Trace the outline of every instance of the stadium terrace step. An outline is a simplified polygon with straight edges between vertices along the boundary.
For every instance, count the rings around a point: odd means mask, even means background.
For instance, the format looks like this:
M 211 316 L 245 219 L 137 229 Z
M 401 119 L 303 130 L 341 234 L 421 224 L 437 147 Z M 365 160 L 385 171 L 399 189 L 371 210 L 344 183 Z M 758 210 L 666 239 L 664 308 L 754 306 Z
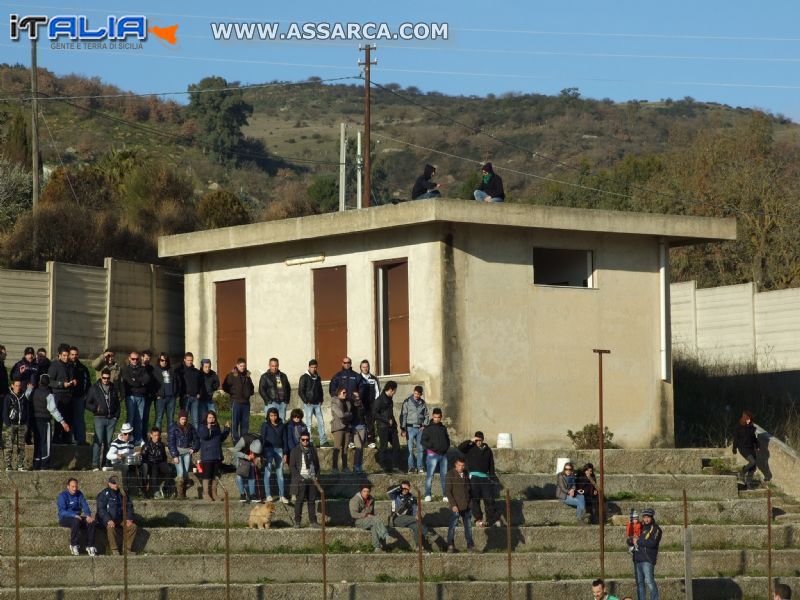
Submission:
M 736 477 L 728 476 L 647 474 L 643 475 L 607 475 L 605 479 L 607 497 L 613 499 L 616 494 L 649 497 L 654 499 L 681 498 L 684 487 L 692 500 L 733 499 L 738 497 Z M 0 478 L 0 497 L 13 497 L 15 483 L 23 497 L 52 497 L 65 486 L 67 477 L 74 476 L 80 480 L 82 487 L 91 493 L 96 493 L 105 486 L 110 472 L 95 472 L 37 471 L 33 472 L 4 472 Z M 323 474 L 320 480 L 328 496 L 348 498 L 353 496 L 365 482 L 374 485 L 373 495 L 378 499 L 386 498 L 386 490 L 395 485 L 402 476 L 371 473 L 358 475 L 350 474 Z M 500 474 L 500 482 L 508 488 L 513 498 L 519 496 L 529 499 L 551 499 L 555 497 L 556 475 L 536 473 L 532 474 Z M 222 479 L 224 485 L 233 494 L 236 489 L 234 474 L 226 474 Z M 418 488 L 424 488 L 424 475 L 415 474 L 406 476 Z M 441 490 L 438 474 L 434 481 L 434 493 Z
M 122 579 L 121 558 L 112 556 L 84 557 L 24 557 L 20 562 L 20 582 L 26 586 L 62 586 L 119 585 Z M 225 555 L 173 555 L 167 560 L 158 555 L 132 556 L 128 558 L 129 583 L 137 585 L 158 581 L 173 584 L 219 583 L 225 580 Z M 231 554 L 230 568 L 231 579 L 237 583 L 282 582 L 318 582 L 321 578 L 321 554 L 268 554 Z M 541 579 L 583 579 L 596 576 L 599 570 L 598 552 L 527 552 L 514 554 L 512 565 L 512 579 L 527 581 Z M 379 555 L 369 554 L 329 554 L 327 570 L 330 581 L 375 581 L 388 575 L 396 580 L 414 581 L 418 575 L 417 564 L 409 554 L 399 552 Z M 425 572 L 428 577 L 444 579 L 471 578 L 478 581 L 496 581 L 506 579 L 507 557 L 502 553 L 466 554 L 449 555 L 435 553 L 425 557 Z M 768 560 L 764 550 L 700 550 L 693 554 L 693 570 L 697 577 L 730 577 L 763 571 Z M 779 550 L 773 552 L 773 574 L 778 577 L 795 576 L 800 559 L 800 550 Z M 665 551 L 659 554 L 658 575 L 662 577 L 681 577 L 684 572 L 683 552 Z M 606 574 L 608 578 L 630 576 L 632 562 L 628 552 L 606 552 Z M 14 581 L 14 559 L 3 556 L 0 560 L 0 582 Z
M 148 525 L 163 527 L 181 526 L 218 527 L 223 523 L 223 503 L 194 500 L 156 500 L 134 499 L 135 514 Z M 689 501 L 688 506 L 690 522 L 697 524 L 766 524 L 766 503 L 761 500 L 724 500 L 720 501 Z M 575 510 L 556 500 L 537 500 L 531 501 L 511 500 L 512 526 L 575 525 Z M 21 523 L 23 527 L 45 527 L 55 525 L 55 492 L 51 498 L 43 499 L 22 498 L 21 503 Z M 674 501 L 647 502 L 646 505 L 655 509 L 660 525 L 683 524 L 683 503 Z M 438 500 L 422 504 L 426 522 L 434 526 L 448 526 L 449 515 L 444 504 Z M 350 524 L 347 501 L 342 499 L 328 500 L 327 509 L 331 526 Z M 231 495 L 230 520 L 232 527 L 240 527 L 246 524 L 252 505 L 238 502 L 238 496 Z M 609 515 L 627 515 L 631 508 L 642 510 L 644 502 L 627 500 L 609 503 Z M 290 523 L 294 507 L 287 507 L 288 512 L 277 505 L 274 524 Z M 14 511 L 13 499 L 0 499 L 0 514 L 12 516 Z M 377 515 L 388 515 L 390 508 L 388 501 L 376 501 Z M 94 497 L 99 490 L 83 488 L 94 510 Z M 773 514 L 782 515 L 782 506 L 774 506 Z M 8 526 L 14 523 L 10 518 L 0 525 Z M 504 502 L 497 506 L 505 516 Z M 303 523 L 308 518 L 303 510 Z
M 180 527 L 160 528 L 140 527 L 134 547 L 135 551 L 150 554 L 175 555 L 225 553 L 225 530 Z M 234 529 L 230 536 L 231 553 L 267 553 L 304 554 L 321 551 L 321 539 L 319 530 L 290 528 L 262 531 L 251 529 Z M 583 552 L 597 544 L 598 526 L 567 528 L 561 526 L 512 528 L 512 548 L 514 553 Z M 694 551 L 731 548 L 760 550 L 767 545 L 767 526 L 695 525 L 692 529 Z M 28 528 L 21 531 L 20 552 L 22 556 L 69 556 L 69 532 L 66 528 L 54 527 Z M 351 527 L 329 527 L 325 533 L 330 553 L 370 551 L 370 532 Z M 477 548 L 489 552 L 505 552 L 507 547 L 507 529 L 503 527 L 474 528 L 474 537 Z M 773 549 L 800 549 L 800 528 L 796 525 L 775 525 L 773 529 Z M 662 551 L 678 550 L 683 548 L 683 526 L 663 526 Z M 606 551 L 626 551 L 624 527 L 606 527 Z M 410 552 L 414 546 L 413 534 L 410 529 L 390 527 L 389 531 L 398 538 L 391 547 Z M 14 554 L 14 529 L 0 527 L 0 557 Z M 441 551 L 445 549 L 446 525 L 434 529 L 440 538 L 430 547 L 426 541 L 423 547 Z M 97 535 L 96 544 L 102 553 L 106 551 L 105 535 Z M 280 525 L 290 526 L 285 520 Z M 459 531 L 459 541 L 464 538 Z M 463 548 L 463 540 L 458 545 Z
M 626 473 L 639 474 L 652 473 L 699 474 L 714 475 L 714 468 L 727 471 L 735 469 L 735 458 L 724 448 L 702 448 L 698 449 L 671 449 L 667 452 L 662 449 L 612 449 L 605 452 L 606 473 Z M 599 451 L 567 449 L 493 449 L 495 463 L 498 473 L 555 473 L 558 458 L 569 458 L 579 467 L 587 462 L 599 465 Z M 53 445 L 51 449 L 53 469 L 78 470 L 91 468 L 92 446 Z M 382 471 L 376 459 L 377 450 L 367 448 L 364 452 L 364 469 L 370 472 Z M 332 465 L 333 448 L 318 448 L 322 470 L 329 470 Z M 33 446 L 26 446 L 27 465 L 32 464 Z M 407 453 L 404 446 L 401 451 L 401 466 L 407 465 Z M 459 453 L 456 448 L 451 448 L 449 456 L 452 461 Z M 226 446 L 225 451 L 229 462 L 233 450 Z M 349 450 L 350 465 L 352 465 L 354 450 Z
M 766 596 L 767 582 L 766 577 L 716 577 L 712 578 L 698 578 L 693 581 L 693 596 L 703 600 L 736 600 Z M 336 582 L 328 583 L 328 597 L 332 600 L 372 600 L 389 596 L 400 598 L 418 598 L 418 585 L 416 581 L 370 582 Z M 478 600 L 507 597 L 507 583 L 503 581 L 454 581 L 424 583 L 424 597 L 440 600 Z M 152 600 L 157 597 L 172 600 L 226 600 L 226 587 L 219 584 L 178 584 L 174 585 L 137 585 L 129 587 L 129 600 Z M 263 600 L 268 597 L 283 600 L 305 600 L 321 596 L 322 583 L 276 583 L 242 584 L 236 583 L 231 586 L 231 597 L 240 600 Z M 529 581 L 512 583 L 512 598 L 532 600 L 579 598 L 590 597 L 590 578 L 565 581 Z M 21 590 L 20 600 L 105 600 L 122 597 L 122 585 L 110 586 L 63 588 L 59 587 L 30 588 Z M 658 583 L 661 600 L 683 600 L 685 597 L 682 578 L 659 578 Z M 635 582 L 630 578 L 607 580 L 609 591 L 618 596 L 635 595 Z M 14 600 L 15 592 L 13 588 L 0 588 L 0 600 Z M 800 584 L 800 576 L 780 579 L 796 590 Z

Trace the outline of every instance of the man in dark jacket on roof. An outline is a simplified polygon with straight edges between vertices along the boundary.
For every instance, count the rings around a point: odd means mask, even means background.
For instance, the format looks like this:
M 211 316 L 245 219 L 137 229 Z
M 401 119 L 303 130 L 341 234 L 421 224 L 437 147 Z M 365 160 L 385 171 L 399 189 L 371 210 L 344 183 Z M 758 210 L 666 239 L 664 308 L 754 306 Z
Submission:
M 476 201 L 483 202 L 504 202 L 505 197 L 502 179 L 498 175 L 494 173 L 492 163 L 486 162 L 481 169 L 482 180 L 477 190 L 474 191 L 474 197 Z
M 470 482 L 471 500 L 471 511 L 476 520 L 475 526 L 482 527 L 493 524 L 500 526 L 499 516 L 495 509 L 495 488 L 494 483 L 496 479 L 495 467 L 492 450 L 484 442 L 484 434 L 480 431 L 476 431 L 472 440 L 467 440 L 458 446 L 459 451 L 465 455 L 468 474 Z M 483 500 L 486 512 L 485 517 L 481 509 L 480 500 Z
M 429 164 L 426 164 L 422 175 L 418 177 L 412 189 L 411 196 L 411 200 L 418 200 L 436 198 L 441 196 L 439 189 L 441 185 L 432 181 L 432 177 L 436 174 L 436 168 Z

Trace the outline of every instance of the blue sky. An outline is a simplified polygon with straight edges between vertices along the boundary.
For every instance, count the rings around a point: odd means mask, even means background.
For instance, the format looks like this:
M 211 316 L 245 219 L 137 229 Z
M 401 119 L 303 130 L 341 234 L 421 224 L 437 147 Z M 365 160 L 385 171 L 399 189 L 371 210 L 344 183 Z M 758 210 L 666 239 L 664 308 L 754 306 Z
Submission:
M 40 42 L 39 65 L 60 74 L 73 73 L 99 77 L 124 89 L 141 93 L 185 90 L 188 85 L 212 74 L 249 84 L 274 80 L 302 80 L 314 74 L 324 78 L 357 75 L 358 42 L 220 42 L 211 40 L 210 22 L 223 20 L 299 22 L 374 21 L 395 25 L 407 21 L 448 22 L 451 39 L 437 42 L 378 42 L 373 78 L 380 83 L 394 82 L 428 91 L 472 95 L 512 91 L 556 94 L 565 87 L 578 87 L 584 96 L 617 100 L 695 97 L 700 100 L 767 109 L 800 120 L 800 3 L 781 0 L 769 3 L 707 1 L 635 2 L 627 0 L 555 2 L 423 2 L 412 0 L 394 3 L 305 0 L 295 3 L 184 1 L 125 1 L 31 0 L 27 2 L 2 2 L 5 12 L 0 28 L 0 55 L 3 62 L 29 64 L 29 44 L 10 42 L 8 14 L 83 14 L 99 20 L 110 14 L 144 14 L 160 25 L 178 24 L 179 45 L 174 48 L 152 38 L 138 51 L 86 50 L 55 50 Z

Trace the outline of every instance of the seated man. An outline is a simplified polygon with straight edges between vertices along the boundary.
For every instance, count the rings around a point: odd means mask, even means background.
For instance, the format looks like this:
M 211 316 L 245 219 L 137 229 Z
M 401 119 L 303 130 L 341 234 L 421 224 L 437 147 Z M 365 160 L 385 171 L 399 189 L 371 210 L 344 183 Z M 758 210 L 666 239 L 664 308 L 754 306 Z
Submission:
M 98 526 L 104 528 L 107 534 L 109 554 L 119 555 L 121 546 L 117 534 L 118 528 L 122 535 L 128 554 L 132 553 L 132 548 L 137 530 L 134 520 L 133 505 L 129 494 L 125 498 L 127 515 L 123 515 L 123 497 L 119 489 L 117 478 L 113 476 L 108 479 L 107 487 L 97 495 L 97 516 Z
M 504 202 L 505 198 L 503 185 L 501 177 L 494 173 L 492 163 L 488 162 L 482 166 L 481 171 L 482 178 L 478 189 L 474 191 L 474 197 L 476 201 L 483 202 Z
M 57 497 L 57 504 L 59 524 L 62 527 L 70 528 L 70 550 L 74 556 L 80 555 L 79 536 L 81 529 L 86 530 L 86 551 L 89 556 L 97 556 L 97 551 L 95 547 L 95 523 L 88 503 L 83 494 L 78 488 L 78 479 L 70 478 L 67 483 L 67 488 Z
M 164 498 L 164 494 L 163 487 L 168 479 L 171 478 L 173 471 L 171 465 L 168 461 L 167 449 L 165 445 L 161 440 L 161 433 L 159 427 L 153 427 L 150 432 L 150 439 L 147 441 L 142 449 L 142 460 L 143 478 L 146 491 L 146 494 L 154 498 Z
M 374 499 L 370 496 L 371 489 L 370 485 L 364 484 L 359 492 L 355 494 L 349 503 L 349 509 L 351 517 L 355 521 L 355 527 L 371 531 L 374 550 L 376 553 L 385 552 L 385 545 L 387 541 L 388 533 L 386 528 L 382 522 L 375 516 L 374 507 Z
M 112 441 L 105 458 L 109 461 L 109 466 L 103 468 L 104 471 L 120 471 L 122 474 L 122 482 L 124 487 L 130 492 L 133 483 L 129 474 L 129 470 L 128 457 L 135 453 L 135 449 L 132 440 L 133 426 L 129 423 L 124 423 L 117 437 Z
M 416 547 L 419 540 L 420 533 L 417 520 L 418 508 L 418 504 L 416 499 L 411 491 L 411 483 L 407 480 L 402 480 L 399 485 L 392 488 L 388 491 L 388 496 L 391 502 L 391 517 L 390 522 L 393 527 L 407 527 L 412 533 L 412 547 Z M 425 525 L 420 522 L 421 526 L 422 536 L 426 538 L 433 535 L 433 531 L 429 530 Z

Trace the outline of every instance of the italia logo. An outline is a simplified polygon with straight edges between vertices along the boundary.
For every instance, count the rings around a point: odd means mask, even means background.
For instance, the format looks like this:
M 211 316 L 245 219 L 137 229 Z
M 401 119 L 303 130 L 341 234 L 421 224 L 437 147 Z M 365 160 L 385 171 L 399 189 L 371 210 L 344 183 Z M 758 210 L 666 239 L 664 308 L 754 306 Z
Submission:
M 42 15 L 26 15 L 10 14 L 10 39 L 18 42 L 23 31 L 27 33 L 28 39 L 39 40 L 40 31 L 44 31 L 48 40 L 55 41 L 62 39 L 75 42 L 117 41 L 133 40 L 145 41 L 150 33 L 171 45 L 177 44 L 177 24 L 167 27 L 152 26 L 148 28 L 148 18 L 142 15 L 107 16 L 104 22 L 91 22 L 86 15 L 61 15 L 50 17 Z

